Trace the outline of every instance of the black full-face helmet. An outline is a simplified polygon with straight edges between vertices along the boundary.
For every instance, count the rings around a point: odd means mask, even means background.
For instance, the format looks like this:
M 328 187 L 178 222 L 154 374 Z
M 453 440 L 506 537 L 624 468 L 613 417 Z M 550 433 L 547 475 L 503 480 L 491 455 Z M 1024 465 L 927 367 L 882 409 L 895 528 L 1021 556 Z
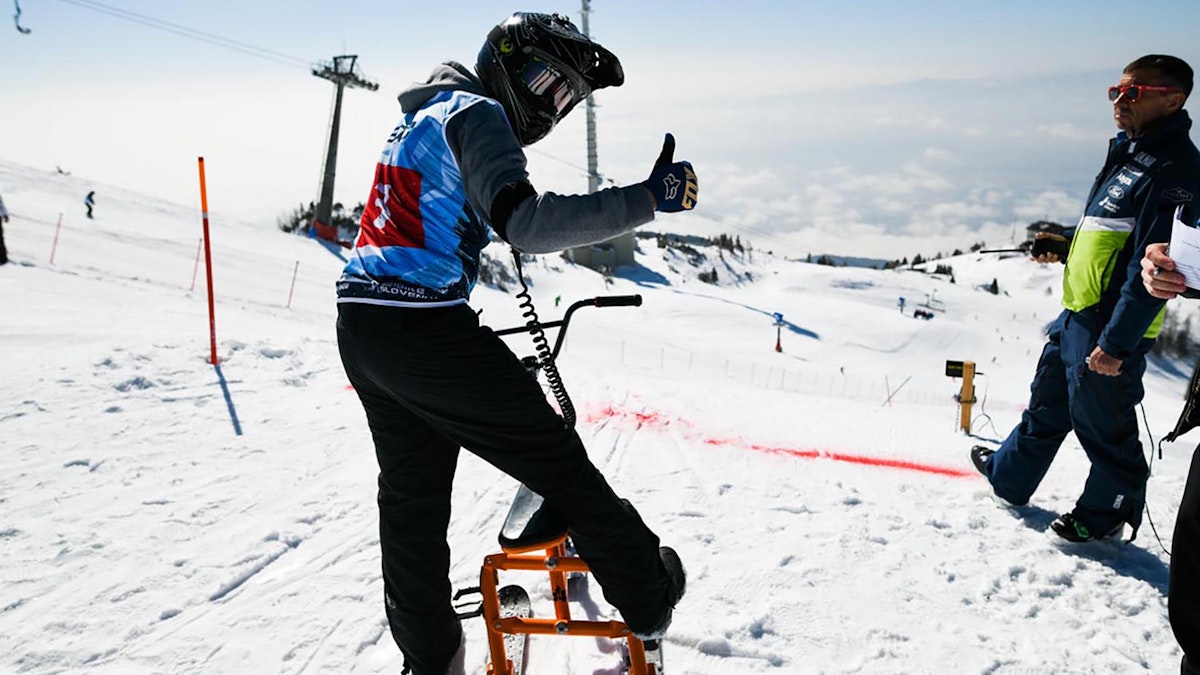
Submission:
M 518 12 L 491 30 L 477 58 L 476 71 L 489 95 L 501 103 L 522 146 L 528 146 L 545 137 L 573 108 L 593 91 L 610 86 L 620 86 L 624 80 L 623 70 L 616 56 L 581 33 L 564 15 Z

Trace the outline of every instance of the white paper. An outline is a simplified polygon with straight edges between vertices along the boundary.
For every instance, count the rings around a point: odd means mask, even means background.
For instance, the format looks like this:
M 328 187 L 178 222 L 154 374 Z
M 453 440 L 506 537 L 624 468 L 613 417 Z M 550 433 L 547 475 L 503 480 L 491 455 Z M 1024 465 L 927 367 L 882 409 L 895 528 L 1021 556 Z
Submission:
M 1169 244 L 1168 254 L 1175 264 L 1175 270 L 1183 274 L 1187 287 L 1200 290 L 1200 228 L 1190 226 L 1181 221 L 1181 207 L 1176 212 Z

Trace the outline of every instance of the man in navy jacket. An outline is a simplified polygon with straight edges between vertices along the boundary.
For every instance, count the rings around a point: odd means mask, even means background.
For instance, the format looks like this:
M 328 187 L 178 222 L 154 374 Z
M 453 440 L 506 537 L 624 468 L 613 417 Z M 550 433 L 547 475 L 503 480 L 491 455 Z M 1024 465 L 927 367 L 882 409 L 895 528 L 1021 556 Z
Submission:
M 1068 249 L 1046 250 L 1045 239 L 1035 243 L 1034 253 L 1044 262 L 1066 255 L 1062 313 L 1053 323 L 1034 378 L 1030 402 L 1020 422 L 996 451 L 978 446 L 971 451 L 975 466 L 987 477 L 997 497 L 1012 504 L 1025 504 L 1043 479 L 1065 437 L 1073 430 L 1092 466 L 1074 509 L 1059 516 L 1050 526 L 1058 541 L 1081 543 L 1119 535 L 1127 522 L 1135 535 L 1141 520 L 1149 471 L 1140 442 L 1136 407 L 1142 398 L 1146 354 L 1162 327 L 1165 301 L 1150 295 L 1140 281 L 1140 253 L 1149 244 L 1168 240 L 1176 208 L 1200 198 L 1200 156 L 1189 137 L 1191 121 L 1183 107 L 1193 87 L 1193 69 L 1176 57 L 1149 54 L 1130 63 L 1108 93 L 1119 134 L 1111 141 L 1106 161 L 1094 184 Z

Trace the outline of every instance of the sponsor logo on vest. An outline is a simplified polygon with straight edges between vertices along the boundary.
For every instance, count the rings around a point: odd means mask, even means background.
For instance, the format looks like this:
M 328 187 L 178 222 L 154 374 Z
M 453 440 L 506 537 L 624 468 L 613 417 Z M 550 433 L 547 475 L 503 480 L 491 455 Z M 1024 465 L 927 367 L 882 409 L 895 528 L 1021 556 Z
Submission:
M 1134 177 L 1128 176 L 1124 173 L 1120 173 L 1116 178 L 1118 182 L 1125 186 L 1132 186 L 1134 181 Z
M 1121 187 L 1116 185 L 1113 185 L 1108 188 L 1107 192 L 1110 197 L 1117 200 L 1121 199 L 1124 195 L 1124 191 Z
M 1124 495 L 1118 494 L 1113 504 L 1113 509 L 1119 509 L 1123 503 Z
M 1161 194 L 1163 198 L 1175 203 L 1183 203 L 1192 201 L 1193 195 L 1189 192 L 1180 187 L 1176 187 L 1165 191 Z
M 1144 167 L 1151 167 L 1157 160 L 1157 158 L 1145 152 L 1139 152 L 1133 159 L 1134 162 Z
M 1098 204 L 1109 213 L 1115 213 L 1120 209 L 1119 205 L 1110 201 L 1108 197 L 1106 197 Z

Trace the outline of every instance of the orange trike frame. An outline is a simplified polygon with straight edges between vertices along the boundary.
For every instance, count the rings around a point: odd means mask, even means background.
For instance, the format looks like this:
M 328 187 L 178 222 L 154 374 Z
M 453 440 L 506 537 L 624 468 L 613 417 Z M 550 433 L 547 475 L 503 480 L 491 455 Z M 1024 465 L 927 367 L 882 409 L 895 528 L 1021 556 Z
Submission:
M 514 675 L 514 668 L 506 653 L 503 636 L 515 634 L 599 637 L 627 640 L 631 675 L 656 675 L 655 667 L 647 663 L 644 645 L 630 630 L 624 622 L 575 620 L 570 617 L 567 575 L 572 572 L 588 573 L 589 568 L 582 559 L 567 554 L 565 533 L 552 541 L 517 547 L 502 547 L 502 553 L 486 556 L 481 570 L 480 585 L 482 600 L 482 615 L 485 621 L 490 655 L 489 675 Z M 514 571 L 544 571 L 549 574 L 555 610 L 555 619 L 542 618 L 500 617 L 499 594 L 499 570 Z

